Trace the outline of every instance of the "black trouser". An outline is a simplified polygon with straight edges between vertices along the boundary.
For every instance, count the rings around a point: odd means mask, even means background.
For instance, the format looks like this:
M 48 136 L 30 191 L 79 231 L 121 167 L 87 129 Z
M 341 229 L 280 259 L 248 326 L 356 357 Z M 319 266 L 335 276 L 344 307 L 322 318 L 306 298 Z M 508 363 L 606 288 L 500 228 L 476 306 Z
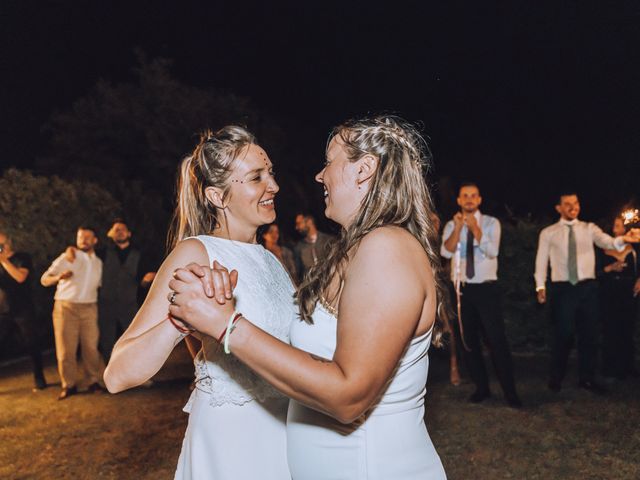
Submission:
M 634 359 L 635 355 L 634 340 L 636 316 L 636 300 L 633 296 L 634 279 L 607 279 L 600 285 L 602 302 L 602 352 L 603 372 L 605 376 L 622 378 L 628 373 L 634 370 Z
M 501 293 L 497 282 L 485 282 L 478 284 L 472 284 L 468 283 L 462 287 L 461 304 L 461 312 L 464 341 L 462 345 L 462 335 L 458 334 L 459 343 L 466 366 L 478 391 L 489 392 L 489 387 L 488 377 L 484 362 L 481 338 L 488 347 L 497 376 L 504 393 L 508 396 L 516 393 L 513 370 L 513 364 L 510 350 L 506 336 L 502 310 Z
M 37 328 L 35 315 L 32 309 L 27 308 L 17 312 L 0 315 L 0 341 L 8 337 L 10 329 L 15 325 L 23 341 L 32 362 L 33 375 L 36 380 L 44 380 L 43 365 L 39 339 L 39 333 Z
M 550 300 L 553 329 L 553 337 L 550 376 L 551 381 L 561 383 L 565 376 L 569 354 L 573 345 L 575 331 L 578 340 L 579 374 L 580 381 L 590 381 L 594 379 L 597 353 L 597 325 L 599 312 L 598 283 L 594 280 L 585 280 L 575 285 L 565 282 L 553 282 L 550 287 Z

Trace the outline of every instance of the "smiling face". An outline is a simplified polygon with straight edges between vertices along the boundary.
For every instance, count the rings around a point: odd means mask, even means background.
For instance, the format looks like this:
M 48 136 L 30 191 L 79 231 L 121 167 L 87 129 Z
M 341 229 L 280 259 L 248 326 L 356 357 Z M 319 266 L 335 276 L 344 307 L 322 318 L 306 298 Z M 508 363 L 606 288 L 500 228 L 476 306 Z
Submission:
M 262 225 L 272 223 L 276 217 L 274 200 L 279 188 L 274 178 L 273 167 L 265 151 L 259 146 L 252 144 L 247 147 L 234 163 L 231 174 L 228 180 L 229 190 L 223 200 L 221 190 L 211 187 L 207 188 L 207 196 L 217 207 L 224 206 L 224 214 L 219 214 L 221 222 L 225 224 L 232 238 L 243 241 L 255 241 L 256 229 Z
M 560 201 L 558 205 L 556 205 L 556 210 L 561 216 L 564 220 L 571 221 L 577 218 L 580 212 L 580 204 L 577 195 L 573 194 L 569 195 L 564 195 L 560 197 Z
M 344 227 L 348 226 L 356 214 L 365 192 L 366 185 L 361 185 L 359 179 L 360 161 L 350 161 L 348 157 L 342 140 L 338 134 L 331 141 L 327 150 L 325 167 L 316 175 L 316 181 L 324 185 L 325 214 L 328 218 L 338 223 Z

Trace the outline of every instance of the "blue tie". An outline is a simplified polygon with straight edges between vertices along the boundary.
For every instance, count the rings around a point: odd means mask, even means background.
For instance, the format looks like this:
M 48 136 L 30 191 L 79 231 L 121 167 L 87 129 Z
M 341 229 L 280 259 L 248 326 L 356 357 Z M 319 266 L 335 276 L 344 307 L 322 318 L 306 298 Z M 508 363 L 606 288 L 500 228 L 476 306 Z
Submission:
M 469 228 L 467 232 L 466 253 L 466 278 L 469 279 L 473 278 L 475 274 L 474 259 L 474 238 L 473 234 Z

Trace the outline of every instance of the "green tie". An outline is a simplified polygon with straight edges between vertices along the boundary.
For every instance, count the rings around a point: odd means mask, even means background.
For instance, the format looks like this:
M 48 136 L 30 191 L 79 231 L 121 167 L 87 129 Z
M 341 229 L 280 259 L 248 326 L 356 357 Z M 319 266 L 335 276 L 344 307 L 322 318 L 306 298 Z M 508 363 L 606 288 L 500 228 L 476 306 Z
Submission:
M 578 282 L 577 259 L 577 248 L 574 230 L 572 225 L 566 225 L 569 227 L 568 246 L 568 277 L 569 281 L 572 285 L 576 285 Z

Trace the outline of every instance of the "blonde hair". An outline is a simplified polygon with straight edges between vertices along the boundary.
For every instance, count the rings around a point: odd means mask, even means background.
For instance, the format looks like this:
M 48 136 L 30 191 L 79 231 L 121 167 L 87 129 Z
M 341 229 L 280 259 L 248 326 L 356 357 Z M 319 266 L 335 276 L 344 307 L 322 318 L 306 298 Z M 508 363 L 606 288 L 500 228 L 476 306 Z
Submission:
M 434 275 L 438 299 L 438 310 L 445 296 L 441 276 L 441 267 L 436 229 L 433 222 L 434 209 L 432 199 L 425 178 L 426 171 L 430 165 L 431 154 L 425 141 L 414 126 L 401 118 L 393 116 L 377 116 L 358 120 L 351 120 L 335 128 L 329 138 L 329 142 L 336 137 L 341 138 L 349 161 L 354 162 L 366 155 L 374 155 L 378 160 L 378 166 L 368 191 L 359 208 L 354 220 L 347 228 L 343 228 L 339 236 L 332 244 L 326 259 L 312 267 L 301 285 L 297 295 L 302 318 L 309 323 L 316 304 L 325 296 L 332 278 L 337 274 L 343 281 L 347 255 L 352 253 L 364 236 L 377 228 L 392 225 L 406 229 L 419 241 L 428 256 Z M 433 343 L 439 345 L 445 319 L 436 314 L 436 324 L 434 328 Z M 335 296 L 327 301 L 335 301 Z
M 220 188 L 223 192 L 222 200 L 226 200 L 229 190 L 228 179 L 231 173 L 233 163 L 248 146 L 256 143 L 256 137 L 243 127 L 230 125 L 215 132 L 208 130 L 201 135 L 200 140 L 192 154 L 183 159 L 180 168 L 177 189 L 177 203 L 167 241 L 168 248 L 172 249 L 180 241 L 189 237 L 213 232 L 220 224 L 216 207 L 205 197 L 205 189 L 209 187 Z

